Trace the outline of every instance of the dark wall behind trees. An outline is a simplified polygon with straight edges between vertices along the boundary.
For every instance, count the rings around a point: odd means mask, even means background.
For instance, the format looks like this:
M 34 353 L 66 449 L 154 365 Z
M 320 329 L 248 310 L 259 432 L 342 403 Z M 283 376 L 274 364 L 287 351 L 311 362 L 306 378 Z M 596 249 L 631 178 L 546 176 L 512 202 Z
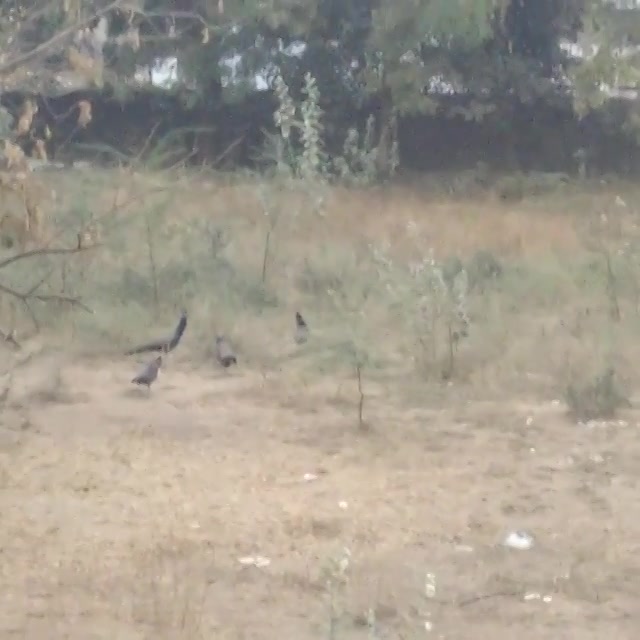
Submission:
M 449 107 L 439 114 L 402 116 L 399 120 L 398 135 L 404 169 L 421 171 L 447 171 L 468 170 L 481 163 L 500 171 L 544 171 L 573 173 L 578 168 L 574 152 L 583 148 L 587 153 L 591 170 L 598 174 L 615 173 L 634 176 L 640 174 L 640 149 L 635 137 L 614 125 L 632 105 L 623 100 L 611 102 L 607 110 L 578 118 L 569 104 L 561 107 L 541 103 L 520 107 L 518 122 L 506 121 L 499 112 L 477 121 L 447 115 Z M 58 160 L 81 157 L 108 162 L 119 156 L 106 150 L 113 149 L 123 156 L 134 157 L 152 134 L 156 142 L 165 138 L 173 152 L 167 162 L 187 158 L 190 164 L 208 164 L 227 169 L 242 167 L 254 168 L 264 142 L 264 131 L 274 131 L 273 121 L 276 99 L 270 91 L 251 93 L 241 103 L 186 108 L 178 96 L 156 92 L 141 91 L 131 95 L 124 104 L 102 92 L 74 94 L 39 100 L 38 125 L 51 124 L 53 114 L 70 113 L 66 119 L 56 123 L 50 147 Z M 77 129 L 73 106 L 82 98 L 89 98 L 94 106 L 91 125 L 83 130 Z M 369 104 L 360 111 L 346 111 L 335 104 L 334 115 L 339 112 L 343 128 L 356 123 L 362 128 L 371 110 Z M 1 103 L 16 113 L 24 97 L 19 91 L 3 94 Z

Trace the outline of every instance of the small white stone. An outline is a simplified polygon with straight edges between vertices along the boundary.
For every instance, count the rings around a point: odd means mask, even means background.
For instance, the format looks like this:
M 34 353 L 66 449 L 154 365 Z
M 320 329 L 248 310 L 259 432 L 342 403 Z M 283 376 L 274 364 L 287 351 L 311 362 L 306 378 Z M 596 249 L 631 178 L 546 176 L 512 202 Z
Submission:
M 270 565 L 271 561 L 270 559 L 262 556 L 258 556 L 255 558 L 254 565 L 258 568 L 262 568 Z
M 456 545 L 455 550 L 462 553 L 472 553 L 474 550 L 473 546 L 460 544 L 461 545 Z
M 503 541 L 503 545 L 518 550 L 528 550 L 532 548 L 534 543 L 532 536 L 523 531 L 515 531 L 508 534 Z
M 348 502 L 343 500 L 338 502 L 338 507 L 343 510 L 347 510 L 348 508 Z
M 425 581 L 425 597 L 429 599 L 434 598 L 436 594 L 436 578 L 435 574 L 431 573 L 427 573 Z
M 303 477 L 303 480 L 307 482 L 313 481 L 318 479 L 318 477 L 316 474 L 310 473 L 305 473 Z
M 550 603 L 552 600 L 552 596 L 550 595 L 546 595 L 541 599 L 546 603 Z
M 530 427 L 533 423 L 533 418 L 532 416 L 528 416 L 526 420 L 526 426 Z
M 254 566 L 258 568 L 262 568 L 267 566 L 271 563 L 271 559 L 261 556 L 246 556 L 237 559 L 239 563 L 245 566 Z

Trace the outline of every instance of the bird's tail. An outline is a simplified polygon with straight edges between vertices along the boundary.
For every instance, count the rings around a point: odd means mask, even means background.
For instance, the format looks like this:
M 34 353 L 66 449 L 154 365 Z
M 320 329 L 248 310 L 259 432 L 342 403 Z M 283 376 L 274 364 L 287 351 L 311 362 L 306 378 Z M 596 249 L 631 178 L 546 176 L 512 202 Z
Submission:
M 129 350 L 125 352 L 125 355 L 133 355 L 150 352 L 158 351 L 162 351 L 166 346 L 164 342 L 158 341 L 154 341 L 140 345 Z
M 182 315 L 171 339 L 169 345 L 169 350 L 173 350 L 177 346 L 181 339 L 187 327 L 188 320 L 186 315 Z

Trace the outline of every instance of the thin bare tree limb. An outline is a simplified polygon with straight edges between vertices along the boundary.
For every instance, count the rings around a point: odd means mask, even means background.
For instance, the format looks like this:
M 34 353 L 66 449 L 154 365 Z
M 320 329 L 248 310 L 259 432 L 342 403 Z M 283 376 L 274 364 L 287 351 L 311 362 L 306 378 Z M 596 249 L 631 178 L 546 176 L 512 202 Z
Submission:
M 4 293 L 17 299 L 28 307 L 29 301 L 50 302 L 56 302 L 68 304 L 82 309 L 88 313 L 94 314 L 93 310 L 83 303 L 77 298 L 68 296 L 53 294 L 38 294 L 26 292 L 21 292 L 4 285 L 0 283 L 0 292 Z
M 77 307 L 90 314 L 95 314 L 94 310 L 89 307 L 79 299 L 74 297 L 54 294 L 34 294 L 29 297 L 40 302 L 55 302 L 68 304 L 73 307 Z
M 243 142 L 247 134 L 243 133 L 234 141 L 221 153 L 216 157 L 212 163 L 213 168 L 214 167 L 220 164 L 237 146 Z
M 358 412 L 358 425 L 360 429 L 364 429 L 363 412 L 365 399 L 365 395 L 363 391 L 362 380 L 362 366 L 360 362 L 356 362 L 356 372 L 358 391 L 359 395 Z
M 39 330 L 40 325 L 34 312 L 30 305 L 30 301 L 37 301 L 46 303 L 55 302 L 67 304 L 73 307 L 77 307 L 89 313 L 93 314 L 94 312 L 78 298 L 69 296 L 54 294 L 37 294 L 36 292 L 41 285 L 50 277 L 53 272 L 51 271 L 36 282 L 26 291 L 22 292 L 0 283 L 0 292 L 12 297 L 20 301 L 26 310 L 37 330 Z M 0 270 L 5 267 L 18 261 L 32 257 L 42 255 L 66 255 L 79 253 L 84 250 L 92 249 L 100 245 L 93 245 L 89 247 L 78 247 L 70 249 L 62 248 L 57 249 L 45 248 L 36 249 L 20 253 L 10 257 L 0 262 Z
M 58 44 L 74 32 L 92 22 L 95 18 L 103 16 L 115 8 L 119 6 L 121 0 L 116 0 L 105 7 L 95 12 L 90 16 L 85 19 L 81 20 L 57 33 L 48 40 L 42 43 L 27 53 L 17 56 L 5 63 L 0 65 L 0 76 L 11 73 L 21 66 L 47 53 Z
M 146 140 L 136 156 L 135 155 L 134 162 L 135 164 L 139 164 L 141 161 L 144 155 L 150 146 L 153 139 L 158 129 L 162 123 L 160 119 L 152 128 Z
M 202 16 L 197 13 L 188 11 L 138 11 L 136 13 L 146 19 L 159 17 L 161 18 L 184 19 L 193 19 L 208 27 L 211 26 Z
M 39 288 L 41 286 L 52 276 L 56 269 L 51 269 L 28 290 L 25 295 L 29 296 L 35 293 Z
M 65 255 L 70 255 L 94 249 L 99 247 L 99 244 L 93 244 L 93 245 L 70 248 L 49 248 L 45 247 L 31 250 L 16 254 L 0 261 L 0 270 L 16 262 L 36 256 Z

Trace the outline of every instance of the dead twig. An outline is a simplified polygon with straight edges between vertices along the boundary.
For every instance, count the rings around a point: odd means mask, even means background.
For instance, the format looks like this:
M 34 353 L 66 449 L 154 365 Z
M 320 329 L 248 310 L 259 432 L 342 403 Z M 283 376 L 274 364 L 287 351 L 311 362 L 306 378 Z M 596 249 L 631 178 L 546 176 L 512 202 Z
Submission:
M 88 313 L 95 313 L 92 309 L 86 305 L 79 299 L 74 297 L 54 294 L 37 294 L 28 292 L 20 292 L 4 285 L 0 284 L 0 292 L 4 293 L 15 298 L 24 304 L 28 306 L 29 301 L 50 302 L 56 302 L 68 304 L 82 309 Z
M 243 133 L 234 141 L 221 153 L 215 158 L 211 164 L 212 168 L 218 166 L 237 146 L 243 142 L 247 134 Z
M 152 226 L 149 217 L 149 213 L 145 217 L 146 233 L 147 247 L 147 251 L 150 269 L 150 273 L 152 280 L 154 300 L 155 309 L 158 310 L 160 302 L 159 298 L 160 296 L 159 292 L 158 271 L 155 256 L 155 240 L 153 234 Z
M 608 250 L 603 250 L 604 255 L 606 274 L 606 283 L 607 295 L 609 302 L 609 314 L 612 321 L 616 322 L 620 322 L 621 318 L 621 314 L 618 299 L 618 294 L 617 279 L 613 269 L 611 258 L 610 254 Z
M 99 244 L 92 244 L 94 245 L 69 248 L 54 248 L 44 247 L 22 252 L 9 257 L 1 261 L 0 262 L 0 270 L 16 262 L 33 257 L 38 256 L 69 255 L 85 251 L 99 247 Z
M 186 164 L 188 160 L 195 156 L 197 152 L 196 150 L 191 150 L 189 153 L 185 154 L 183 158 L 177 161 L 166 169 L 166 173 L 170 173 L 182 165 Z
M 363 419 L 363 412 L 365 397 L 363 390 L 362 381 L 362 365 L 360 362 L 356 362 L 356 372 L 358 387 L 359 396 L 358 413 L 358 425 L 360 430 L 364 430 L 365 426 Z
M 152 128 L 147 138 L 136 156 L 135 156 L 133 164 L 137 166 L 141 166 L 141 160 L 146 152 L 150 146 L 152 141 L 154 138 L 157 131 L 161 124 L 161 121 L 158 121 Z
M 480 594 L 466 598 L 467 599 L 458 600 L 456 604 L 460 607 L 467 606 L 485 600 L 498 597 L 519 597 L 523 596 L 523 591 L 512 590 L 508 591 L 497 592 L 485 594 Z
M 50 269 L 47 273 L 30 288 L 24 295 L 28 297 L 35 293 L 39 288 L 41 286 L 52 276 L 55 271 L 54 269 Z
M 261 278 L 263 284 L 267 283 L 266 282 L 267 270 L 269 254 L 270 247 L 270 243 L 272 228 L 269 228 L 266 233 L 263 254 L 263 258 Z
M 52 302 L 62 303 L 82 309 L 87 312 L 93 314 L 94 312 L 78 298 L 70 296 L 55 294 L 41 294 L 35 293 L 51 276 L 54 271 L 51 270 L 25 291 L 19 291 L 0 283 L 0 292 L 12 297 L 21 303 L 29 315 L 36 329 L 39 330 L 40 325 L 30 303 L 34 301 L 47 303 Z M 73 248 L 41 248 L 23 252 L 9 257 L 0 262 L 0 270 L 18 261 L 37 256 L 60 255 L 66 255 L 75 254 L 94 247 L 77 247 Z M 18 346 L 14 339 L 14 344 Z

